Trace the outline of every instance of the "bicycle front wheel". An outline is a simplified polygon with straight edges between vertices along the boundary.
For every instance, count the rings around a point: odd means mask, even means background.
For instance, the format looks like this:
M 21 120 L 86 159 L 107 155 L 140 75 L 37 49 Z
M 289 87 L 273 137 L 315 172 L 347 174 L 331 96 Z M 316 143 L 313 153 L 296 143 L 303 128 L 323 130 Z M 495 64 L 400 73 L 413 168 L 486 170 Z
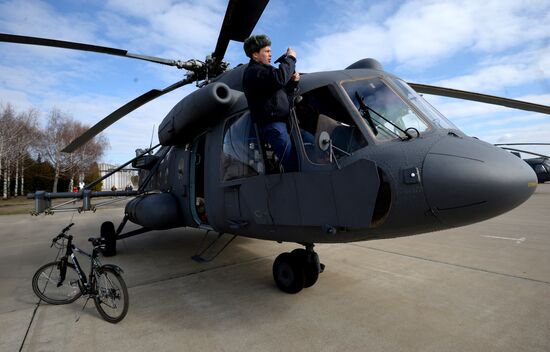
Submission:
M 127 313 L 129 304 L 129 297 L 126 285 L 121 275 L 113 269 L 109 268 L 102 268 L 100 272 L 97 272 L 97 281 L 96 283 L 97 293 L 94 298 L 94 302 L 97 309 L 101 316 L 107 321 L 111 323 L 118 323 L 124 318 Z
M 67 304 L 71 303 L 78 299 L 82 294 L 79 285 L 79 277 L 72 263 L 67 263 L 65 279 L 61 281 L 61 273 L 62 261 L 56 261 L 46 264 L 38 269 L 34 275 L 32 281 L 32 288 L 36 295 L 45 302 L 56 305 Z

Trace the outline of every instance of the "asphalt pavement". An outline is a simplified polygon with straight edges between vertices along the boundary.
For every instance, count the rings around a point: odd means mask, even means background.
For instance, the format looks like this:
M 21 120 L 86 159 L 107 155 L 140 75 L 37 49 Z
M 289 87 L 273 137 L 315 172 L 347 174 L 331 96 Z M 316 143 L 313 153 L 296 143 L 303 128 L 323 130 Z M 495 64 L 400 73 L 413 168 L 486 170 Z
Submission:
M 78 246 L 90 249 L 87 237 L 96 236 L 102 221 L 121 221 L 123 208 L 113 208 L 80 214 L 63 213 L 50 216 L 0 216 L 0 351 L 278 351 L 550 351 L 550 184 L 545 184 L 522 206 L 504 215 L 475 225 L 416 236 L 342 244 L 322 244 L 315 247 L 326 268 L 315 285 L 295 295 L 289 295 L 277 290 L 272 277 L 272 264 L 278 254 L 299 246 L 237 237 L 213 262 L 199 264 L 190 259 L 203 244 L 205 231 L 186 229 L 153 232 L 119 241 L 117 256 L 101 260 L 122 266 L 130 297 L 130 307 L 126 318 L 118 324 L 110 324 L 101 319 L 91 301 L 83 309 L 85 298 L 65 306 L 40 305 L 31 288 L 31 277 L 39 266 L 54 259 L 58 252 L 48 246 L 52 237 L 72 220 L 76 224 L 72 231 Z

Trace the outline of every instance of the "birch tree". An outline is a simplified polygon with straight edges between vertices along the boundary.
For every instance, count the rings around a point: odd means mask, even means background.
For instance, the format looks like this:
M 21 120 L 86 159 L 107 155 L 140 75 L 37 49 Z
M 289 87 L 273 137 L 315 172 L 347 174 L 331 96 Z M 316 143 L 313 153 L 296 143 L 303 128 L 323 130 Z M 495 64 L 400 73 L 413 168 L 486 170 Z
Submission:
M 31 153 L 33 148 L 36 146 L 37 122 L 38 113 L 35 109 L 30 109 L 26 112 L 17 114 L 11 105 L 8 104 L 2 107 L 0 114 L 0 173 L 3 177 L 2 188 L 2 198 L 6 199 L 12 195 L 16 196 L 23 193 L 24 177 L 24 158 Z M 12 175 L 15 175 L 14 182 L 14 190 L 11 195 L 11 189 Z
M 30 109 L 25 112 L 18 114 L 16 118 L 16 123 L 18 126 L 16 136 L 14 143 L 15 148 L 13 154 L 13 158 L 15 161 L 15 176 L 14 180 L 15 184 L 14 191 L 14 196 L 23 195 L 24 191 L 24 171 L 28 165 L 25 165 L 25 161 L 29 155 L 35 154 L 40 134 L 37 123 L 39 114 L 36 109 Z

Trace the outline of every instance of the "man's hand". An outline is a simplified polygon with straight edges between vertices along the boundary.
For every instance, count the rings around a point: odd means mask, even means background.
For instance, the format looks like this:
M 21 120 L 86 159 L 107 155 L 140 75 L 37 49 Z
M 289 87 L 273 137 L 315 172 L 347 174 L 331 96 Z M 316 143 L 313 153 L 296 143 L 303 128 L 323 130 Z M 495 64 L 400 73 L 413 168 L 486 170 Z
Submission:
M 290 47 L 288 48 L 287 49 L 286 55 L 294 57 L 296 59 L 297 59 L 296 52 Z
M 292 81 L 297 82 L 300 80 L 300 74 L 298 72 L 294 72 L 291 78 Z

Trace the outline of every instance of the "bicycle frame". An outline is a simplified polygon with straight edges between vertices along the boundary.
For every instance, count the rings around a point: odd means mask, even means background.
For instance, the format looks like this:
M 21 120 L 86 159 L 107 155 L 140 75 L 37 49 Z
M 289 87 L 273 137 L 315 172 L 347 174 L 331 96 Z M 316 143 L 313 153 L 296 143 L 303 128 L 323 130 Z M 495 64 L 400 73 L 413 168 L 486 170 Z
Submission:
M 80 285 L 79 286 L 83 294 L 89 294 L 93 293 L 93 285 L 92 285 L 94 273 L 101 265 L 100 261 L 98 259 L 97 249 L 94 247 L 91 254 L 88 253 L 75 246 L 72 242 L 74 236 L 70 235 L 66 237 L 68 241 L 65 255 L 60 259 L 62 264 L 60 281 L 58 285 L 64 281 L 66 273 L 66 265 L 69 258 L 73 264 L 79 277 Z M 75 252 L 85 256 L 89 258 L 91 263 L 90 272 L 87 278 L 75 254 Z

